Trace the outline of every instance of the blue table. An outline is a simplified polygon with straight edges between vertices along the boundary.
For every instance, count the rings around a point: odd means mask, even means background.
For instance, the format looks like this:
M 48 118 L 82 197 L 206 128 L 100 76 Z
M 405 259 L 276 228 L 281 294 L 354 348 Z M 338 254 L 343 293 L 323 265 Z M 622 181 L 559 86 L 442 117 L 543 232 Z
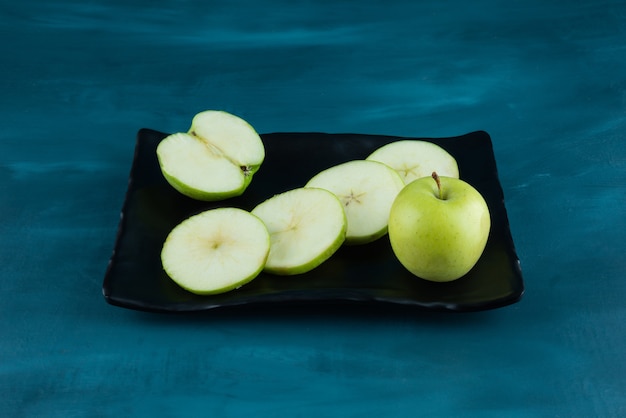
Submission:
M 0 417 L 234 416 L 337 416 L 626 417 L 626 303 L 626 257 L 626 6 L 623 1 L 527 1 L 516 4 L 482 1 L 374 2 L 320 1 L 301 4 L 286 1 L 221 3 L 192 0 L 184 2 L 2 1 L 0 20 L 1 42 L 0 209 Z M 145 127 L 167 132 L 185 130 L 192 116 L 204 109 L 223 109 L 244 117 L 260 132 L 348 132 L 443 138 L 483 129 L 491 134 L 512 232 L 527 287 L 521 302 L 499 309 L 470 313 L 439 313 L 410 310 L 332 308 L 236 310 L 178 315 L 147 313 L 110 306 L 101 295 L 102 282 L 114 243 L 138 129 Z

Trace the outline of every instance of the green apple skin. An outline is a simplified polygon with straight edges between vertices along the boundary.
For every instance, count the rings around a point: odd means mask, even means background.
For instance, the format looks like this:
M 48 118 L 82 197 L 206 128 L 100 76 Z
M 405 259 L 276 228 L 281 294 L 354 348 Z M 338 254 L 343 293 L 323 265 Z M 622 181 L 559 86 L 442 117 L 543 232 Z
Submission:
M 439 177 L 441 185 L 441 195 L 435 179 L 431 177 L 423 177 L 408 184 L 397 196 L 391 208 L 388 230 L 390 242 L 394 253 L 402 265 L 414 275 L 426 280 L 437 282 L 449 282 L 460 278 L 467 274 L 478 261 L 484 251 L 489 235 L 491 224 L 489 209 L 483 197 L 474 187 L 462 180 L 448 177 Z
M 180 193 L 195 200 L 211 202 L 224 200 L 242 195 L 244 193 L 251 181 L 251 177 L 245 178 L 241 187 L 235 190 L 226 192 L 210 192 L 192 187 L 173 176 L 169 175 L 167 171 L 163 170 L 163 175 L 167 182 L 176 190 Z
M 244 193 L 251 181 L 251 176 L 242 179 L 241 186 L 235 189 L 223 192 L 212 192 L 196 188 L 178 179 L 177 177 L 170 175 L 168 171 L 164 168 L 162 168 L 162 173 L 167 182 L 176 190 L 180 193 L 186 196 L 196 200 L 210 202 L 223 200 L 242 195 Z

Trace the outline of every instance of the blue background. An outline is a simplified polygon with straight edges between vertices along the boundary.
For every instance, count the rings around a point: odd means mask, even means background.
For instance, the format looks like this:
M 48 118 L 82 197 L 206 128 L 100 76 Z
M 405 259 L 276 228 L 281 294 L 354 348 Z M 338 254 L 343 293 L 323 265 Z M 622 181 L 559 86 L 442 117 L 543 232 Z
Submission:
M 0 0 L 0 255 L 0 415 L 7 417 L 226 416 L 351 416 L 625 417 L 626 277 L 626 4 L 622 1 L 341 1 L 208 1 Z M 502 309 L 468 314 L 340 310 L 270 311 L 253 315 L 235 311 L 195 315 L 167 315 L 136 312 L 106 305 L 100 289 L 114 242 L 138 129 L 146 127 L 168 132 L 186 130 L 194 113 L 207 109 L 225 109 L 246 119 L 260 132 L 302 131 L 347 132 L 414 136 L 451 136 L 486 129 L 492 137 L 513 234 L 527 286 L 523 301 Z

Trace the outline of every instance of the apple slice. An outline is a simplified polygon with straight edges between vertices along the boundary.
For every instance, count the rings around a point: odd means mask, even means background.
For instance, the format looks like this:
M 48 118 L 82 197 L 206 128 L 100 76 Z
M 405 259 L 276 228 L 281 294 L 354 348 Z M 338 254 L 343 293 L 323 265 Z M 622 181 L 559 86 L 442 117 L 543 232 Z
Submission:
M 329 168 L 319 173 L 309 180 L 305 187 L 315 187 L 325 189 L 333 193 L 339 198 L 346 213 L 347 220 L 346 245 L 364 244 L 375 240 L 385 235 L 387 231 L 389 212 L 394 199 L 404 186 L 404 182 L 397 172 L 383 163 L 364 160 L 353 160 Z
M 197 114 L 193 119 L 189 132 L 172 134 L 162 140 L 157 147 L 157 156 L 161 170 L 168 183 L 182 194 L 195 199 L 207 201 L 215 201 L 241 195 L 249 185 L 255 172 L 259 169 L 265 157 L 265 150 L 262 140 L 252 126 L 242 119 L 227 112 L 209 110 Z
M 459 178 L 459 171 L 457 163 L 454 157 L 441 147 L 436 144 L 426 141 L 425 140 L 401 140 L 384 145 L 376 150 L 366 158 L 367 160 L 378 161 L 390 166 L 400 174 L 406 184 L 407 184 L 419 178 L 430 176 L 432 172 L 436 172 L 441 176 Z
M 195 294 L 214 294 L 226 292 L 239 287 L 255 278 L 262 270 L 269 254 L 270 242 L 269 232 L 262 221 L 250 213 L 241 209 L 224 207 L 206 211 L 188 218 L 176 226 L 169 234 L 162 248 L 161 257 L 163 267 L 168 276 L 181 287 Z
M 271 241 L 269 256 L 264 269 L 266 272 L 279 275 L 293 275 L 307 272 L 318 266 L 333 255 L 344 242 L 346 229 L 346 218 L 341 204 L 335 195 L 326 190 L 311 188 L 298 188 L 274 196 L 264 201 L 254 208 L 251 213 L 259 217 L 265 224 L 270 233 Z

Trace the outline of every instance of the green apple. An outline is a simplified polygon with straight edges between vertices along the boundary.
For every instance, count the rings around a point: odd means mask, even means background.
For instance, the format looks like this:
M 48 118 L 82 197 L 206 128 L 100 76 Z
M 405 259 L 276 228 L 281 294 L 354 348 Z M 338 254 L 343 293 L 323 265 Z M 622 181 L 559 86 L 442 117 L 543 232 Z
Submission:
M 305 187 L 315 187 L 325 189 L 335 194 L 341 202 L 346 213 L 347 221 L 346 245 L 355 245 L 369 243 L 385 235 L 387 230 L 390 208 L 397 195 L 404 186 L 404 182 L 397 172 L 383 163 L 364 160 L 353 160 L 334 166 L 322 171 L 313 177 L 306 183 Z
M 409 140 L 396 141 L 383 146 L 376 150 L 365 159 L 369 160 L 378 161 L 386 164 L 396 170 L 401 176 L 406 184 L 418 178 L 430 176 L 433 171 L 437 172 L 440 176 L 445 177 L 459 178 L 459 171 L 457 163 L 454 157 L 441 147 L 431 142 L 420 140 Z
M 318 266 L 332 256 L 344 242 L 347 225 L 344 211 L 337 197 L 326 190 L 311 188 L 297 188 L 274 196 L 257 205 L 251 212 L 263 221 L 270 233 L 270 251 L 264 270 L 269 273 L 280 275 L 293 275 L 307 272 Z
M 413 274 L 424 279 L 437 282 L 449 282 L 460 278 L 470 271 L 482 255 L 488 239 L 491 223 L 488 207 L 483 197 L 474 187 L 462 180 L 439 176 L 434 172 L 431 177 L 425 177 L 411 182 L 399 193 L 391 208 L 389 222 L 389 237 L 393 251 L 402 265 Z
M 164 243 L 161 253 L 161 259 L 163 267 L 168 276 L 181 287 L 195 294 L 214 294 L 226 292 L 237 288 L 254 279 L 262 270 L 269 254 L 270 246 L 270 238 L 268 230 L 259 218 L 242 209 L 225 207 L 208 210 L 188 218 L 172 229 Z
M 182 194 L 195 199 L 207 201 L 215 201 L 241 195 L 249 185 L 255 172 L 259 169 L 265 157 L 265 150 L 262 140 L 253 127 L 241 118 L 223 111 L 208 110 L 194 116 L 189 132 L 169 135 L 160 142 L 157 148 L 157 156 L 161 170 L 168 183 Z

